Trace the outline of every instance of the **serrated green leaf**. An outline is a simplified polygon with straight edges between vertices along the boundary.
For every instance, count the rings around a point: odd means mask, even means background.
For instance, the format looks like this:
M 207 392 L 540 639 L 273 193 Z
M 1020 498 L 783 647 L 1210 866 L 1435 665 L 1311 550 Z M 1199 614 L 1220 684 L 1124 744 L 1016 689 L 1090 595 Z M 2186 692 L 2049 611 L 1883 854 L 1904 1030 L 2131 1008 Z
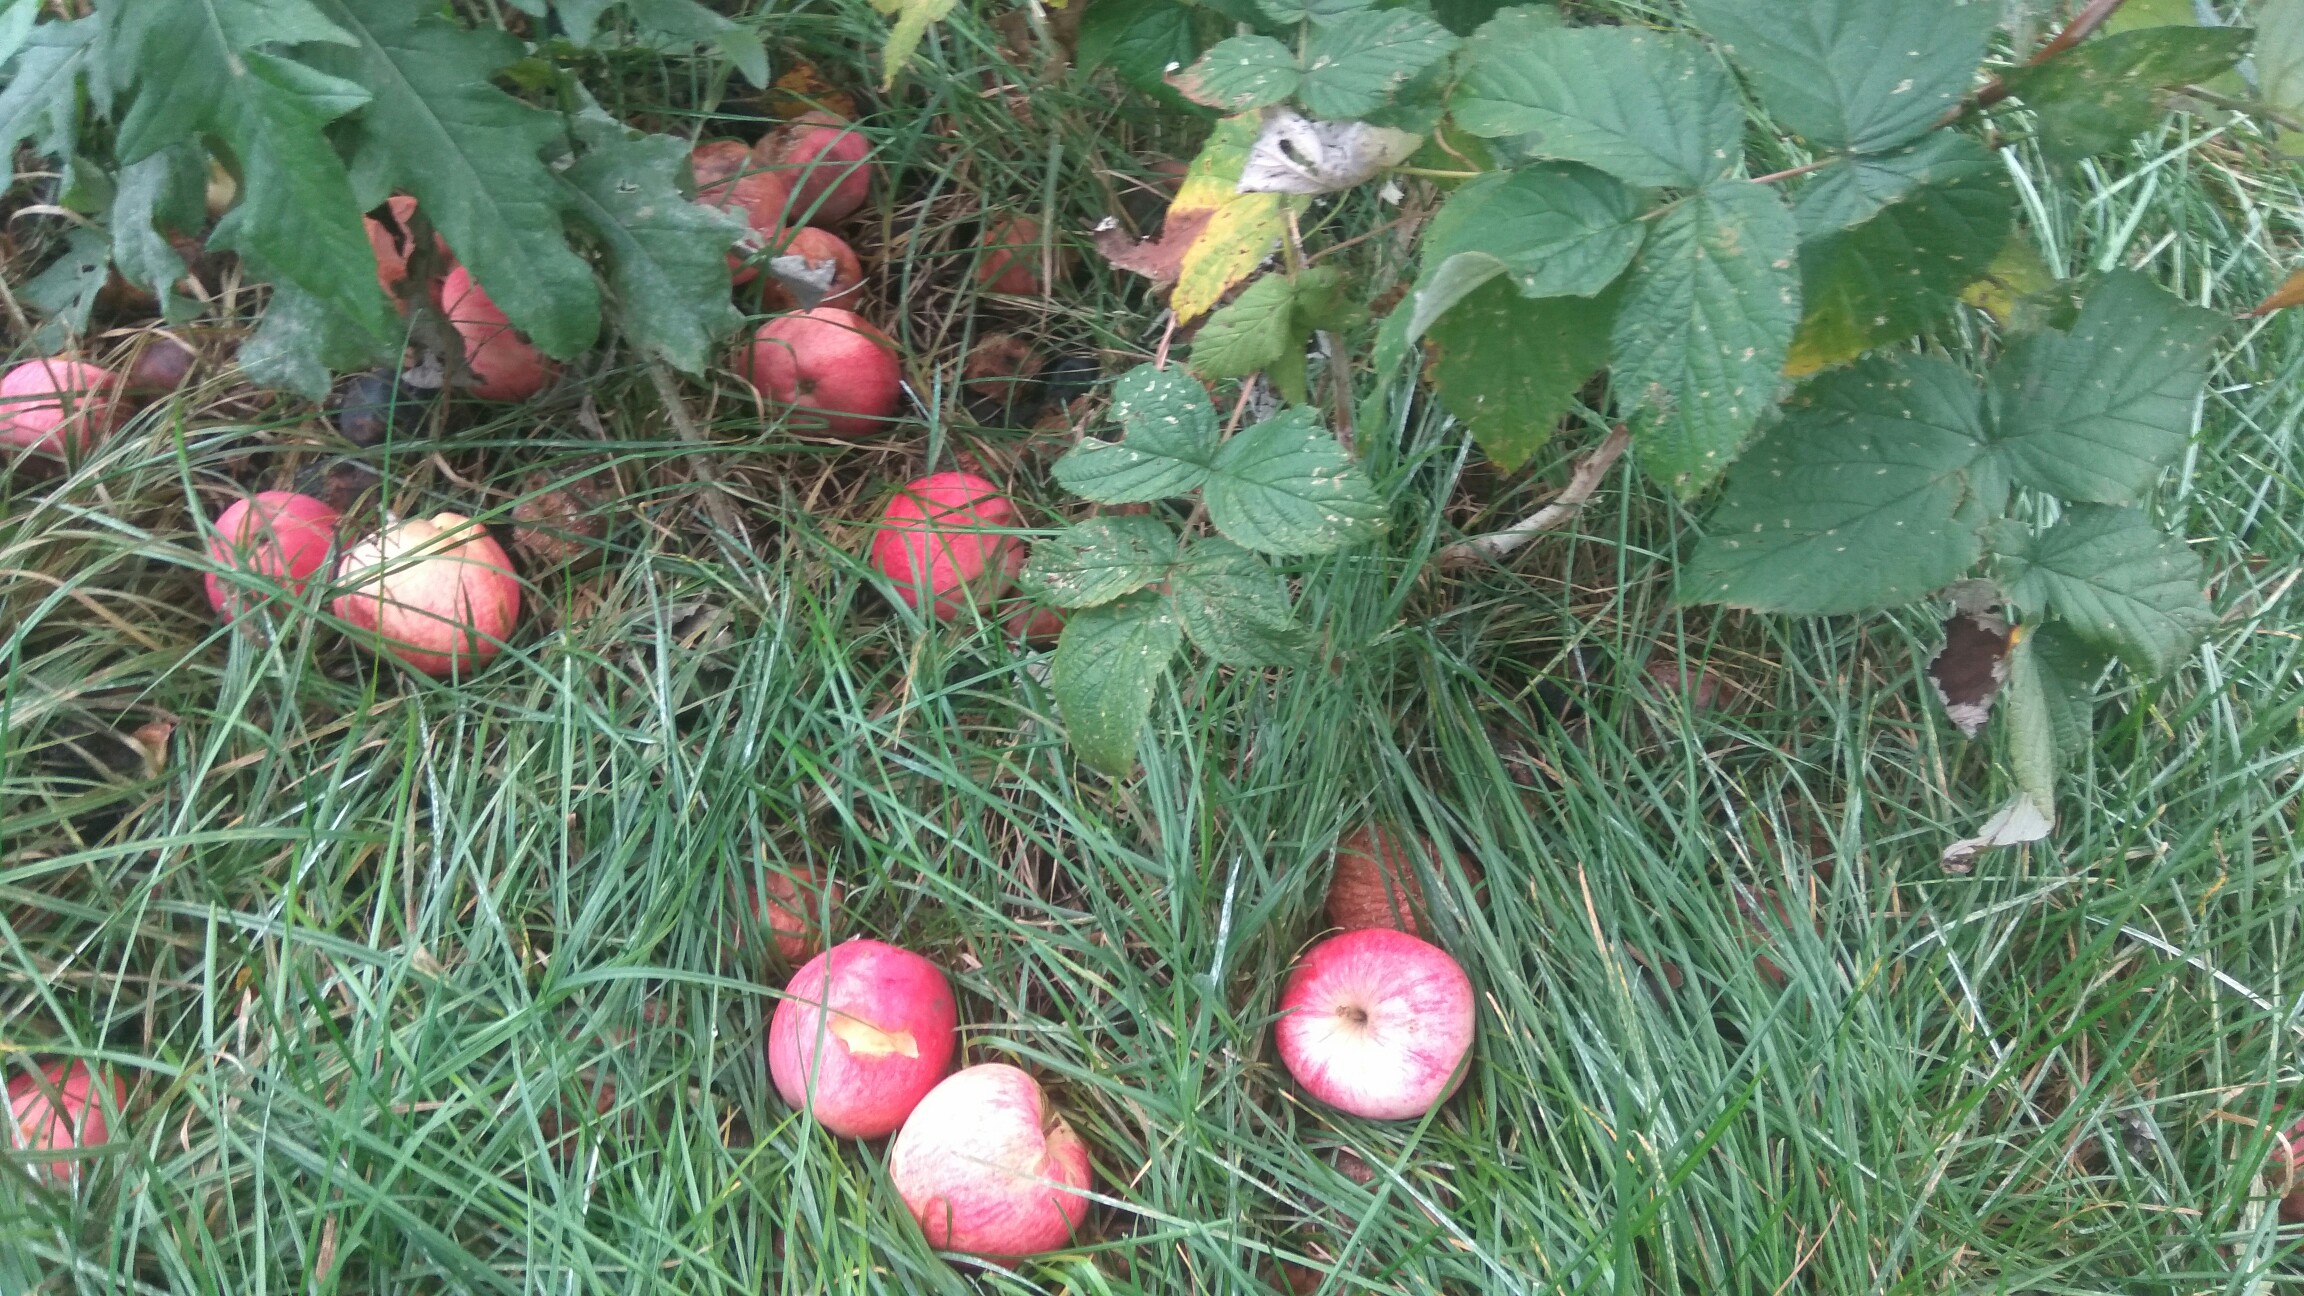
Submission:
M 342 320 L 341 314 L 286 281 L 272 284 L 271 293 L 257 330 L 236 352 L 237 364 L 251 382 L 260 387 L 294 392 L 316 401 L 325 398 L 331 389 L 330 372 L 359 368 L 374 361 L 369 342 Z
M 654 135 L 625 140 L 599 139 L 577 163 L 558 175 L 568 210 L 590 227 L 608 254 L 607 269 L 623 336 L 644 354 L 657 356 L 685 372 L 701 375 L 719 343 L 744 324 L 731 302 L 727 252 L 746 227 L 742 217 L 685 199 L 677 187 L 687 165 L 688 148 L 670 136 Z
M 2186 444 L 2214 340 L 2228 323 L 2222 315 L 2183 303 L 2135 271 L 2115 271 L 2094 288 L 2070 333 L 2047 330 L 2017 340 L 1992 372 L 1994 442 L 2014 481 L 2073 500 L 2115 504 L 2136 501 Z
M 2155 27 L 2095 38 L 2045 63 L 2013 70 L 2005 77 L 2009 89 L 2037 118 L 2036 142 L 2050 160 L 2067 162 L 2115 150 L 2152 126 L 2165 110 L 2161 89 L 2209 80 L 2231 69 L 2246 53 L 2253 31 L 2233 28 Z
M 64 251 L 17 291 L 22 300 L 46 319 L 30 347 L 37 352 L 51 352 L 62 348 L 85 332 L 97 298 L 107 281 L 111 265 L 109 242 L 103 230 L 77 225 L 68 232 Z
M 1789 352 L 1785 371 L 1796 378 L 1851 359 L 1870 349 L 1921 331 L 1953 311 L 1961 288 L 1984 276 L 2013 226 L 2015 198 L 2004 170 L 1989 167 L 1912 189 L 1857 226 L 1823 235 L 1799 249 L 1804 314 Z
M 1079 608 L 1100 605 L 1165 579 L 1176 558 L 1177 540 L 1167 525 L 1154 517 L 1135 515 L 1105 515 L 1082 522 L 1034 544 L 1029 560 L 1019 576 L 1019 586 L 1026 594 L 1058 607 Z
M 1299 98 L 1308 113 L 1329 120 L 1351 120 L 1365 117 L 1383 107 L 1402 84 L 1452 53 L 1461 42 L 1434 19 L 1407 8 L 1353 12 L 1315 30 L 1305 49 Z
M 443 18 L 424 0 L 317 0 L 329 17 L 357 40 L 351 47 L 309 47 L 301 53 L 311 65 L 369 89 L 374 100 L 351 124 L 350 141 L 357 150 L 389 159 L 391 185 L 416 195 L 424 215 L 507 317 L 547 355 L 567 360 L 589 348 L 598 336 L 601 302 L 592 270 L 567 244 L 563 225 L 565 194 L 540 156 L 546 147 L 564 139 L 565 126 L 557 116 L 521 102 L 490 83 L 493 74 L 524 56 L 520 43 L 503 32 L 465 29 Z
M 1686 498 L 1700 492 L 1728 466 L 1776 397 L 1783 363 L 1801 311 L 1793 220 L 1780 195 L 1746 180 L 1721 181 L 1685 198 L 1659 218 L 1637 259 L 1613 330 L 1613 386 L 1619 402 L 1634 412 L 1634 448 L 1645 470 Z
M 1876 357 L 1810 382 L 1730 476 L 1725 496 L 1680 578 L 1682 600 L 1805 614 L 1850 613 L 1909 602 L 1959 579 L 1975 567 L 1982 550 L 1976 527 L 1956 522 L 1956 512 L 1970 489 L 1967 471 L 1985 452 L 1980 393 L 1974 380 L 1947 360 L 1904 355 Z
M 1238 113 L 1279 103 L 1294 95 L 1303 80 L 1295 53 L 1276 39 L 1260 35 L 1233 36 L 1210 47 L 1194 64 L 1171 75 L 1167 81 L 1185 98 L 1227 113 Z
M 1115 385 L 1111 415 L 1125 431 L 1119 444 L 1088 438 L 1053 464 L 1052 472 L 1059 484 L 1088 499 L 1107 504 L 1148 502 L 1180 495 L 1202 484 L 1217 453 L 1218 419 L 1204 389 L 1180 371 L 1141 365 L 1122 376 Z
M 1224 536 L 1247 548 L 1282 556 L 1325 553 L 1382 533 L 1387 514 L 1372 484 L 1309 408 L 1293 408 L 1236 435 L 1217 452 L 1202 492 L 1211 521 Z
M 171 144 L 193 138 L 246 96 L 249 73 L 239 55 L 260 46 L 347 42 L 348 36 L 308 0 L 209 0 L 205 3 L 108 5 L 97 15 L 109 23 L 110 59 L 119 67 L 135 69 L 127 111 L 119 120 L 116 148 L 120 163 L 134 163 Z
M 1636 255 L 1646 231 L 1637 195 L 1606 173 L 1573 163 L 1549 163 L 1482 177 L 1463 185 L 1435 214 L 1423 240 L 1426 264 L 1444 268 L 1448 258 L 1467 253 L 1496 259 L 1523 297 L 1592 296 L 1616 280 Z
M 1192 10 L 1174 0 L 1098 0 L 1088 5 L 1081 16 L 1077 47 L 1078 66 L 1085 71 L 1108 65 L 1126 84 L 1174 103 L 1178 98 L 1165 79 L 1168 67 L 1189 63 L 1196 52 Z
M 2157 676 L 2175 667 L 2214 622 L 2201 581 L 2202 561 L 2185 546 L 2156 527 L 2137 509 L 2085 504 L 2073 506 L 2055 526 L 2033 540 L 2027 555 L 2003 560 L 2004 586 L 2019 605 L 2046 607 L 2079 637 L 2116 654 L 2142 675 Z
M 1375 0 L 1258 0 L 1257 8 L 1274 23 L 1291 24 L 1307 21 L 1322 25 L 1329 25 L 1372 6 Z
M 2019 792 L 2041 806 L 2053 806 L 2059 765 L 2054 703 L 2050 697 L 2050 686 L 2026 642 L 2019 641 L 2010 652 L 2002 702 L 2009 764 Z
M 1801 239 L 1808 240 L 1864 223 L 1883 208 L 1925 185 L 1970 186 L 2006 174 L 1998 161 L 1972 138 L 1951 129 L 1928 134 L 1912 145 L 1879 155 L 1847 157 L 1819 171 L 1795 197 L 1794 212 Z
M 1731 81 L 1705 48 L 1692 38 L 1629 27 L 1555 28 L 1499 19 L 1470 38 L 1466 70 L 1451 99 L 1451 111 L 1458 125 L 1481 137 L 1515 137 L 1515 147 L 1530 155 L 1584 162 L 1638 186 L 1700 187 L 1731 172 L 1741 160 L 1744 117 Z
M 1746 73 L 1762 101 L 1780 124 L 1819 148 L 1872 153 L 1896 147 L 1924 133 L 1959 103 L 1971 86 L 2001 14 L 2000 6 L 1972 0 L 1690 0 L 1690 15 Z
M 1337 312 L 1344 277 L 1332 267 L 1309 267 L 1293 277 L 1278 273 L 1268 274 L 1245 289 L 1232 303 L 1212 315 L 1195 337 L 1190 356 L 1192 371 L 1211 381 L 1241 378 L 1266 370 L 1288 400 L 1304 401 L 1303 354 L 1314 325 L 1313 314 Z
M 1171 600 L 1187 637 L 1204 652 L 1222 664 L 1248 668 L 1293 665 L 1302 659 L 1307 635 L 1292 617 L 1286 583 L 1257 555 L 1218 537 L 1191 543 L 1177 562 L 1171 584 Z
M 2054 741 L 2062 768 L 2074 768 L 2084 759 L 2093 741 L 2095 685 L 2111 656 L 2076 636 L 2064 623 L 2054 621 L 2026 627 L 2020 647 L 2040 677 Z
M 1118 778 L 1135 768 L 1140 736 L 1161 680 L 1182 641 L 1182 630 L 1167 598 L 1141 593 L 1072 614 L 1067 620 L 1051 664 L 1050 685 L 1075 750 L 1089 765 Z
M 1561 417 L 1574 407 L 1577 392 L 1608 360 L 1610 331 L 1623 294 L 1620 288 L 1591 297 L 1522 298 L 1501 280 L 1472 293 L 1440 319 L 1428 336 L 1437 356 L 1431 369 L 1435 390 L 1451 413 L 1466 425 L 1485 456 L 1507 472 L 1524 465 L 1549 439 Z
M 30 141 L 36 152 L 53 157 L 71 153 L 78 116 L 79 87 L 99 35 L 99 17 L 87 17 L 69 21 L 38 24 L 31 30 L 4 87 L 0 87 L 0 175 L 12 175 L 17 145 Z
M 197 235 L 205 222 L 206 156 L 196 145 L 178 144 L 122 169 L 110 214 L 114 262 L 124 280 L 157 292 L 166 306 L 187 267 L 165 234 L 170 231 Z
M 0 0 L 0 66 L 12 58 L 28 43 L 43 7 L 41 0 Z

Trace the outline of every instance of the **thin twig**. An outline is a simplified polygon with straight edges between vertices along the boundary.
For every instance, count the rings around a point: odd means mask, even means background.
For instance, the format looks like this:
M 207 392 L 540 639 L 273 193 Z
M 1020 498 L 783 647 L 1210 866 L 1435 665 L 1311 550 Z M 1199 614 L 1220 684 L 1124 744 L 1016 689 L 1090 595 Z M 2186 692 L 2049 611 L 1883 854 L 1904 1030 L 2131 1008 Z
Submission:
M 707 457 L 698 451 L 686 456 L 703 495 L 703 504 L 712 521 L 726 533 L 750 544 L 749 537 Z M 701 447 L 709 445 L 709 437 L 696 425 L 668 368 L 662 361 L 651 359 L 647 366 L 658 394 L 677 432 L 683 440 Z
M 2126 0 L 2089 0 L 2088 4 L 2051 39 L 2042 45 L 2026 62 L 2027 67 L 2039 66 L 2061 55 L 2091 35 L 2116 13 Z M 1989 107 L 2007 97 L 2012 92 L 2005 78 L 1996 78 L 1975 96 L 1976 107 Z
M 1841 155 L 1834 155 L 1798 166 L 1752 178 L 1752 184 L 1767 184 L 1797 177 L 1813 172 L 1841 160 Z
M 1604 478 L 1629 446 L 1630 438 L 1627 428 L 1618 424 L 1598 447 L 1577 464 L 1565 489 L 1544 508 L 1501 531 L 1466 539 L 1441 550 L 1436 559 L 1444 567 L 1460 567 L 1503 559 L 1532 541 L 1537 535 L 1567 523 L 1592 496 Z

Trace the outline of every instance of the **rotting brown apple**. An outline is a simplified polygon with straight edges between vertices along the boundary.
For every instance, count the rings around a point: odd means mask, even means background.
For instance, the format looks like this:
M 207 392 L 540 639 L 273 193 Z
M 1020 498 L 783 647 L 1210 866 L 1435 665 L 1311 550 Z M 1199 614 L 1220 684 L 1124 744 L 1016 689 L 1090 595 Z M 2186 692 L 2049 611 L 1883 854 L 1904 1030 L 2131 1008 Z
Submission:
M 1444 878 L 1451 861 L 1477 894 L 1484 880 L 1477 864 L 1453 851 L 1445 851 L 1418 835 L 1398 832 L 1373 823 L 1364 824 L 1339 843 L 1325 907 L 1330 921 L 1343 931 L 1385 926 L 1419 936 L 1431 932 L 1431 903 L 1418 874 L 1414 852 L 1421 852 L 1426 868 L 1436 878 Z

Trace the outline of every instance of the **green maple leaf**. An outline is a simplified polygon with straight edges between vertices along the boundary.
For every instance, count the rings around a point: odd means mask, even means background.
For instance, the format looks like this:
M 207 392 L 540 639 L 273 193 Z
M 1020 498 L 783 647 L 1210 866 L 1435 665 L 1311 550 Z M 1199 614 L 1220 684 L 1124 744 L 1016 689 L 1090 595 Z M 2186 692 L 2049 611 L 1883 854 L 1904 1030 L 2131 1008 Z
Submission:
M 560 118 L 523 103 L 491 84 L 494 74 L 525 55 L 519 41 L 502 32 L 466 29 L 441 17 L 425 0 L 316 0 L 328 17 L 355 39 L 349 45 L 308 46 L 298 52 L 311 66 L 365 88 L 373 98 L 351 124 L 349 139 L 364 171 L 416 196 L 423 214 L 516 327 L 548 355 L 568 359 L 589 348 L 598 336 L 601 298 L 590 267 L 568 247 L 563 224 L 567 196 L 541 158 L 542 150 L 564 138 Z

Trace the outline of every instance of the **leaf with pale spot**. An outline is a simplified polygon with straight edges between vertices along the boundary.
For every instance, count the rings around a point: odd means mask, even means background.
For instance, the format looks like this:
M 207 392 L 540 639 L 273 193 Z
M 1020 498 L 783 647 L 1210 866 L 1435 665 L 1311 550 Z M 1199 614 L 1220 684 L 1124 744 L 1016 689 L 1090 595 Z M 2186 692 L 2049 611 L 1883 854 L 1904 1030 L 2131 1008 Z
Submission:
M 2004 168 L 1980 143 L 1957 131 L 1943 130 L 1929 134 L 1912 145 L 1883 154 L 1848 157 L 1831 163 L 1815 174 L 1795 197 L 1794 212 L 1801 239 L 1808 240 L 1864 223 L 1882 209 L 1923 186 L 1971 186 L 2005 174 Z
M 1068 618 L 1051 663 L 1050 684 L 1074 748 L 1089 765 L 1117 778 L 1135 768 L 1140 737 L 1160 682 L 1182 641 L 1182 630 L 1169 600 L 1154 594 L 1138 592 L 1107 604 L 1075 612 Z
M 1193 643 L 1219 663 L 1250 668 L 1296 664 L 1303 658 L 1306 636 L 1291 614 L 1285 581 L 1258 555 L 1220 538 L 1199 539 L 1188 547 L 1174 569 L 1170 597 L 1182 627 Z
M 2068 162 L 2116 150 L 2155 124 L 2166 110 L 2165 89 L 2210 80 L 2230 70 L 2247 51 L 2253 32 L 2236 28 L 2154 27 L 2095 38 L 2044 63 L 2011 71 L 2005 79 L 2010 92 L 2034 112 L 2039 124 L 2034 140 L 2051 161 Z
M 1460 127 L 1482 137 L 1514 137 L 1514 147 L 1525 154 L 1587 163 L 1634 185 L 1696 188 L 1727 175 L 1741 160 L 1744 115 L 1731 82 L 1709 51 L 1691 37 L 1631 27 L 1560 28 L 1501 17 L 1477 31 L 1467 44 L 1466 69 L 1451 97 L 1451 112 Z
M 1088 499 L 1107 504 L 1147 502 L 1183 494 L 1204 483 L 1217 452 L 1218 427 L 1216 414 L 1204 389 L 1182 372 L 1143 365 L 1126 373 L 1115 385 L 1112 414 L 1125 430 L 1120 443 L 1087 438 L 1056 462 L 1051 471 L 1060 485 Z
M 1248 548 L 1280 556 L 1325 553 L 1382 533 L 1386 516 L 1384 505 L 1370 482 L 1311 410 L 1299 406 L 1243 431 L 1222 445 L 1207 476 L 1203 494 L 1211 521 L 1224 536 Z
M 2099 505 L 2076 505 L 2051 529 L 2034 539 L 2022 555 L 2002 555 L 2003 585 L 2017 605 L 2050 610 L 2077 636 L 2120 657 L 2142 675 L 2158 676 L 2178 665 L 2214 621 L 2201 581 L 2202 563 L 2185 545 L 2156 528 L 2140 510 Z
M 1618 288 L 1594 297 L 1523 298 L 1501 279 L 1472 293 L 1442 317 L 1430 332 L 1433 386 L 1448 410 L 1467 426 L 1483 453 L 1499 468 L 1510 471 L 1524 465 L 1549 439 L 1562 416 L 1574 408 L 1577 391 L 1608 362 L 1610 330 L 1623 293 Z
M 676 188 L 687 164 L 687 149 L 673 137 L 656 135 L 626 138 L 619 126 L 597 132 L 583 158 L 558 176 L 568 210 L 590 227 L 605 249 L 616 318 L 626 339 L 641 351 L 694 375 L 705 371 L 718 344 L 744 324 L 731 302 L 727 250 L 747 228 L 739 216 L 685 199 Z
M 1404 8 L 1354 12 L 1316 29 L 1305 47 L 1298 98 L 1310 115 L 1331 120 L 1352 120 L 1368 116 L 1386 104 L 1398 86 L 1453 53 L 1460 40 L 1429 16 Z
M 1928 131 L 1969 92 L 2001 14 L 1998 4 L 1949 0 L 1690 0 L 1690 15 L 1743 70 L 1777 122 L 1818 148 L 1871 153 L 1891 149 Z
M 1034 544 L 1030 558 L 1019 577 L 1019 586 L 1026 594 L 1058 607 L 1076 608 L 1097 606 L 1165 579 L 1176 558 L 1177 539 L 1167 525 L 1154 517 L 1135 515 L 1110 515 L 1089 519 Z
M 1197 61 L 1167 77 L 1169 84 L 1189 100 L 1229 113 L 1237 113 L 1283 102 L 1295 93 L 1303 80 L 1294 51 L 1273 38 L 1260 35 L 1233 36 L 1209 48 Z

